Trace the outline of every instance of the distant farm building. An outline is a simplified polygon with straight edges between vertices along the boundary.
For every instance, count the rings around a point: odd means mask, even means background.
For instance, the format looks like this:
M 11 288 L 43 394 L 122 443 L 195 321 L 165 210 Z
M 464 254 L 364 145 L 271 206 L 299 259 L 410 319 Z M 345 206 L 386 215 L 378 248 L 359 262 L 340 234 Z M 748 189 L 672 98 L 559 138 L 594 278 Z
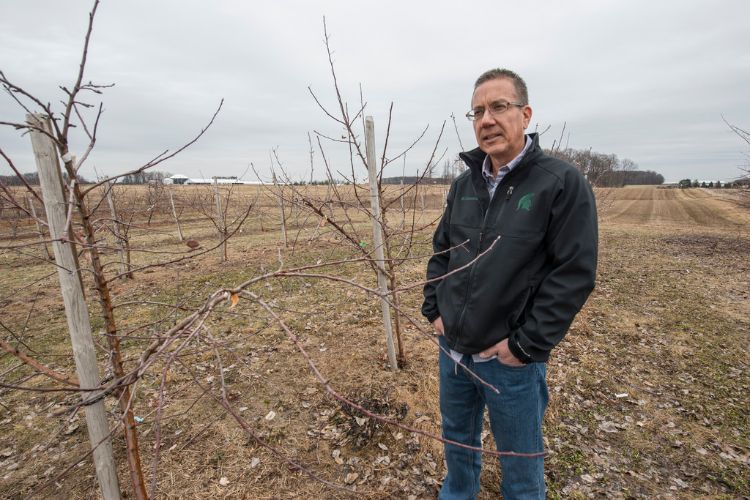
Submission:
M 189 179 L 187 176 L 177 174 L 170 177 L 163 179 L 163 183 L 166 184 L 186 184 Z
M 224 185 L 228 184 L 233 185 L 260 185 L 264 182 L 258 181 L 251 181 L 241 180 L 236 177 L 220 177 L 218 176 L 210 178 L 189 178 L 186 176 L 177 174 L 162 180 L 164 184 L 187 185 L 207 185 L 220 184 Z

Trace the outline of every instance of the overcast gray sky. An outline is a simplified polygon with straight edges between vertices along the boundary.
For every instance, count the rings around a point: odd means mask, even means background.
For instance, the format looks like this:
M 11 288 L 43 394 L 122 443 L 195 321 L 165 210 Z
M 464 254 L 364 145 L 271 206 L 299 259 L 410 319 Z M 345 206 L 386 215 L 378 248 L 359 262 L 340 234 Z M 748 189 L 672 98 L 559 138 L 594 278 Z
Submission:
M 222 97 L 226 104 L 212 127 L 197 145 L 158 169 L 190 176 L 241 175 L 252 161 L 263 176 L 269 172 L 269 152 L 275 148 L 292 178 L 309 178 L 308 131 L 341 137 L 341 128 L 322 113 L 306 89 L 311 86 L 325 105 L 335 108 L 335 101 L 323 38 L 323 15 L 328 25 L 339 82 L 352 109 L 358 104 L 360 82 L 367 104 L 366 113 L 375 119 L 378 149 L 383 147 L 388 108 L 394 102 L 393 124 L 387 156 L 393 157 L 430 125 L 423 141 L 407 155 L 407 174 L 425 165 L 443 122 L 448 120 L 439 151 L 451 159 L 461 149 L 449 115 L 454 114 L 465 149 L 476 147 L 470 123 L 465 118 L 474 79 L 487 68 L 508 66 L 526 79 L 534 112 L 530 129 L 552 127 L 542 138 L 542 146 L 550 147 L 566 122 L 570 147 L 614 154 L 634 160 L 641 170 L 656 170 L 670 182 L 684 177 L 727 180 L 738 177 L 746 148 L 722 121 L 721 115 L 741 127 L 750 127 L 750 0 L 650 0 L 608 1 L 604 0 L 534 1 L 279 1 L 275 2 L 103 0 L 97 12 L 85 80 L 116 85 L 101 96 L 105 107 L 96 148 L 83 170 L 84 175 L 120 173 L 140 165 L 166 148 L 174 149 L 204 127 Z M 57 85 L 70 85 L 75 77 L 91 1 L 5 0 L 0 5 L 0 67 L 7 77 L 48 102 L 63 99 Z M 0 129 L 0 145 L 23 171 L 35 170 L 29 139 L 6 127 Z M 0 95 L 0 121 L 23 121 L 24 112 L 6 95 Z M 323 141 L 334 170 L 350 171 L 342 146 Z M 322 160 L 316 144 L 315 160 L 316 178 L 322 178 Z M 85 149 L 85 138 L 78 135 L 72 146 L 74 153 Z M 399 160 L 386 174 L 399 175 L 404 164 Z M 0 173 L 10 173 L 8 165 L 0 164 Z

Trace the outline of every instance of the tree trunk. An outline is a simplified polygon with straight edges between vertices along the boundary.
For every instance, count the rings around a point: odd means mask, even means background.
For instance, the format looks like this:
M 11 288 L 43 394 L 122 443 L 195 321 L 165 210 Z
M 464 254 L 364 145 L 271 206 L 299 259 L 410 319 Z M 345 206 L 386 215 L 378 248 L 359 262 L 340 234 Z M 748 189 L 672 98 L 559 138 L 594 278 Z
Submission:
M 81 217 L 93 269 L 93 274 L 104 317 L 111 362 L 114 376 L 118 378 L 124 377 L 125 373 L 122 361 L 120 342 L 115 321 L 111 297 L 96 244 L 95 235 L 89 211 L 79 185 L 73 185 L 74 195 Z M 137 499 L 142 500 L 147 499 L 146 488 L 141 465 L 137 431 L 131 401 L 131 391 L 129 385 L 125 385 L 114 393 L 119 402 L 123 417 L 126 445 L 126 452 L 132 484 Z M 70 176 L 74 175 L 72 162 L 67 162 L 65 166 Z

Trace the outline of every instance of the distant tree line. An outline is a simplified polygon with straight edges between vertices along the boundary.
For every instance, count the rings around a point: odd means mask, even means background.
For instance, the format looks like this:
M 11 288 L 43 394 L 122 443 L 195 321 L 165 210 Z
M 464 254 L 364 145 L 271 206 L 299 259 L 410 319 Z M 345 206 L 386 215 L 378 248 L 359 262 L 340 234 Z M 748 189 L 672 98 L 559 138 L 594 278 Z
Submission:
M 733 182 L 722 182 L 718 180 L 716 182 L 710 181 L 703 181 L 687 179 L 681 179 L 678 184 L 680 188 L 729 188 L 741 187 L 744 185 L 749 185 L 750 181 L 740 179 Z
M 0 185 L 9 186 L 20 186 L 24 185 L 23 179 L 28 185 L 39 185 L 39 177 L 37 172 L 32 173 L 26 173 L 22 174 L 23 181 L 20 177 L 13 175 L 0 175 Z M 79 183 L 88 184 L 92 182 L 79 174 L 77 176 Z M 68 184 L 68 176 L 66 172 L 63 172 L 63 180 Z
M 168 172 L 154 171 L 144 171 L 123 176 L 119 182 L 123 184 L 135 185 L 140 184 L 147 184 L 150 182 L 157 182 L 161 183 L 165 178 L 171 177 L 172 174 Z
M 651 170 L 641 171 L 635 162 L 627 158 L 619 159 L 616 155 L 599 153 L 588 150 L 579 150 L 568 148 L 564 150 L 546 150 L 546 154 L 565 160 L 578 168 L 586 177 L 593 186 L 602 187 L 622 187 L 628 185 L 660 185 L 664 183 L 664 176 Z M 467 168 L 459 158 L 453 161 L 445 160 L 441 177 L 434 176 L 431 170 L 425 178 L 410 176 L 383 178 L 382 182 L 388 184 L 400 184 L 402 180 L 406 184 L 414 183 L 418 181 L 426 184 L 448 184 Z
M 626 170 L 614 170 L 616 171 L 606 172 L 600 177 L 595 185 L 603 187 L 620 187 L 628 185 L 660 185 L 664 183 L 664 176 L 654 171 Z
M 348 179 L 344 180 L 337 180 L 326 179 L 322 180 L 314 180 L 310 181 L 300 180 L 291 181 L 291 185 L 298 186 L 302 186 L 309 185 L 313 186 L 320 185 L 335 185 L 340 184 L 347 185 L 351 183 Z
M 160 182 L 164 179 L 173 175 L 167 172 L 152 171 L 154 172 L 142 172 L 123 176 L 119 182 L 123 184 L 146 184 L 152 181 Z M 7 186 L 23 186 L 23 180 L 15 175 L 0 175 L 0 184 Z M 37 172 L 27 173 L 22 174 L 23 179 L 30 185 L 39 185 L 39 177 Z M 78 182 L 85 184 L 93 183 L 80 174 L 77 174 Z M 62 172 L 63 179 L 67 184 L 68 180 L 68 176 L 66 172 Z
M 383 178 L 382 181 L 383 184 L 401 184 L 402 182 L 405 184 L 413 184 L 417 183 L 426 184 L 448 184 L 452 181 L 453 177 L 423 178 L 415 176 L 403 176 L 401 177 L 395 177 Z
M 564 160 L 577 167 L 580 172 L 585 175 L 591 184 L 598 187 L 622 187 L 628 185 L 659 185 L 664 183 L 664 176 L 654 171 L 640 171 L 636 163 L 628 158 L 620 159 L 614 154 L 606 154 L 594 152 L 590 149 L 586 150 L 579 150 L 568 148 L 564 150 L 544 150 L 547 154 Z

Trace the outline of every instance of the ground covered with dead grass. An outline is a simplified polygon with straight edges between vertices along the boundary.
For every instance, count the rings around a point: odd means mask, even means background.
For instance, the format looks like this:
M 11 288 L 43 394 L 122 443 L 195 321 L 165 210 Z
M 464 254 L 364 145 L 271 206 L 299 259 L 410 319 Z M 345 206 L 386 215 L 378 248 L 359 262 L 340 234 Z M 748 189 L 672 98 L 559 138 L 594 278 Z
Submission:
M 726 198 L 705 190 L 684 196 L 650 188 L 642 193 L 625 189 L 606 194 L 601 224 L 598 287 L 549 363 L 550 404 L 545 424 L 549 498 L 735 498 L 750 495 L 750 466 L 748 344 L 750 325 L 750 216 Z M 195 338 L 175 359 L 164 379 L 165 396 L 158 395 L 166 360 L 157 364 L 135 386 L 144 469 L 149 480 L 156 477 L 158 498 L 213 497 L 256 498 L 434 498 L 444 471 L 441 443 L 368 418 L 326 394 L 290 337 L 256 304 L 243 300 L 233 309 L 228 302 L 209 316 L 205 338 Z M 265 280 L 252 287 L 283 319 L 335 390 L 371 411 L 403 424 L 435 434 L 440 434 L 435 345 L 413 325 L 404 322 L 405 365 L 397 374 L 388 370 L 379 304 L 362 290 L 335 282 L 307 277 Z M 48 483 L 40 495 L 61 498 L 96 498 L 93 464 L 87 458 L 60 479 L 56 477 L 88 449 L 83 415 L 68 411 L 80 398 L 76 393 L 30 392 L 1 388 L 0 393 L 0 497 L 20 498 Z M 116 309 L 128 362 L 134 363 L 144 345 L 213 292 L 279 267 L 278 235 L 270 217 L 254 219 L 229 244 L 229 262 L 221 262 L 219 251 L 163 268 L 151 268 L 115 285 Z M 52 271 L 31 256 L 5 252 L 0 257 L 3 291 L 0 304 L 5 337 L 61 371 L 72 372 L 64 315 Z M 295 249 L 282 252 L 284 267 L 348 258 L 352 253 L 330 228 L 298 220 Z M 3 383 L 40 388 L 54 386 L 6 354 L 0 360 Z M 141 247 L 181 250 L 167 218 L 136 234 Z M 413 261 L 402 268 L 401 283 L 421 281 L 429 248 L 429 229 L 418 238 Z M 496 459 L 486 457 L 481 498 L 499 497 L 499 473 Z M 374 287 L 373 272 L 356 263 L 323 270 Z M 221 392 L 222 378 L 231 404 L 257 437 L 250 436 L 214 398 Z M 421 291 L 417 287 L 402 295 L 403 310 L 418 320 Z M 123 490 L 128 490 L 123 440 L 119 434 L 114 440 Z M 210 226 L 196 222 L 185 229 L 205 245 L 214 237 Z M 160 421 L 160 458 L 155 476 L 152 471 L 159 399 L 165 400 Z M 107 403 L 114 420 L 118 413 L 114 401 Z M 93 317 L 96 332 L 103 325 Z M 426 218 L 440 213 L 427 209 Z

